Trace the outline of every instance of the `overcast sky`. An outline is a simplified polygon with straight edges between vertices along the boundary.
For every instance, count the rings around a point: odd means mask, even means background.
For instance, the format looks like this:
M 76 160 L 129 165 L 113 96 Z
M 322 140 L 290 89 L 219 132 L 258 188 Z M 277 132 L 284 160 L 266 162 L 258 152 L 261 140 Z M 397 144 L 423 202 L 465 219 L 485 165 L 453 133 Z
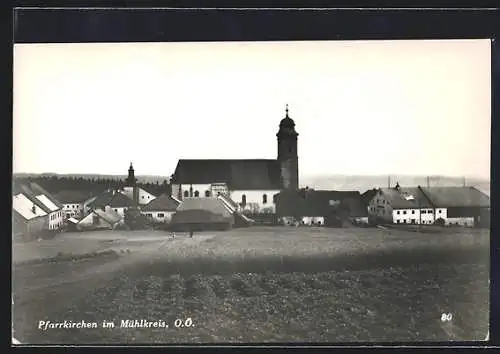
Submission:
M 490 40 L 435 41 L 351 41 L 271 42 L 64 44 L 16 44 L 14 48 L 14 131 L 13 172 L 33 172 L 125 174 L 131 161 L 137 174 L 171 175 L 179 158 L 277 158 L 276 134 L 287 103 L 299 134 L 299 169 L 302 176 L 336 174 L 431 174 L 490 177 Z

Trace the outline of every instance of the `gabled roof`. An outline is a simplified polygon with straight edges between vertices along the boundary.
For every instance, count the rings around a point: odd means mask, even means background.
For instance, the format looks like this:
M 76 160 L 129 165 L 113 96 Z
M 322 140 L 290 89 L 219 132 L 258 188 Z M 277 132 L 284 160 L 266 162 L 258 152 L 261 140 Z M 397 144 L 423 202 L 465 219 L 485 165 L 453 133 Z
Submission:
M 116 208 L 129 207 L 136 207 L 139 205 L 130 198 L 119 192 L 113 191 L 106 191 L 100 195 L 93 201 L 87 205 L 91 208 L 101 208 L 107 206 Z
M 55 198 L 37 183 L 30 183 L 29 187 L 30 187 L 34 194 L 39 195 L 45 195 L 46 198 L 59 209 L 63 209 L 63 205 Z
M 427 188 L 422 187 L 421 189 L 430 200 L 434 206 L 438 208 L 459 207 L 490 207 L 490 198 L 484 193 L 473 187 L 433 187 Z
M 58 200 L 61 204 L 69 204 L 82 203 L 89 199 L 90 198 L 90 194 L 86 192 L 74 190 L 63 190 L 54 195 L 54 198 Z
M 282 189 L 281 172 L 280 164 L 277 160 L 265 159 L 180 159 L 178 163 L 173 178 L 173 184 L 196 184 L 227 183 L 230 190 L 278 190 Z
M 25 195 L 21 193 L 12 197 L 12 206 L 13 210 L 19 214 L 23 219 L 28 220 L 34 219 L 34 218 L 47 215 L 47 212 L 36 204 Z M 35 211 L 33 213 L 33 206 Z
M 93 210 L 93 213 L 97 215 L 112 225 L 113 225 L 120 221 L 121 220 L 121 216 L 114 211 L 114 210 L 110 208 L 105 211 L 104 211 L 100 209 Z
M 158 197 L 142 207 L 143 212 L 144 211 L 175 211 L 179 205 L 180 203 L 172 198 L 172 197 L 166 194 L 163 194 Z
M 61 209 L 50 200 L 48 199 L 46 195 L 42 194 L 38 195 L 35 197 L 41 202 L 48 208 L 53 212 L 58 210 Z
M 39 200 L 32 190 L 26 185 L 23 184 L 19 186 L 20 192 L 21 193 L 18 193 L 23 195 L 39 208 L 45 212 L 45 213 L 49 214 L 53 211 L 52 210 Z
M 209 198 L 185 198 L 178 207 L 177 210 L 178 212 L 182 211 L 191 210 L 203 210 L 212 212 L 212 213 L 221 215 L 225 217 L 231 216 L 231 214 L 224 204 L 221 200 L 215 197 L 211 197 Z
M 419 187 L 402 187 L 398 188 L 381 188 L 380 190 L 384 197 L 388 201 L 392 208 L 397 209 L 410 209 L 429 208 L 433 208 L 433 205 L 429 199 L 422 191 Z

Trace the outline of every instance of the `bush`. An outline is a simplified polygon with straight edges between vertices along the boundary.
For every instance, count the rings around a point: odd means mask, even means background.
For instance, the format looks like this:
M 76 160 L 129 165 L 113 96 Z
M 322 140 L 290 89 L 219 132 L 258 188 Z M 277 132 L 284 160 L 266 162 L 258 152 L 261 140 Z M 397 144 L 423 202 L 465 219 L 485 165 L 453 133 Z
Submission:
M 434 221 L 434 225 L 439 226 L 444 226 L 445 224 L 445 220 L 443 218 L 439 218 Z

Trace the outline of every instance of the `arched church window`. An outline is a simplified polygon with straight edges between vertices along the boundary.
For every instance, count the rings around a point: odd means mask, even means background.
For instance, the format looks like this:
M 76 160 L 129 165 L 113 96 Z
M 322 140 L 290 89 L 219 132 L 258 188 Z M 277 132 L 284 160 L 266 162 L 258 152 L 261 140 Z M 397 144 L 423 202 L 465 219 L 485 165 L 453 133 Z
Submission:
M 186 189 L 186 191 L 184 191 L 184 197 L 189 197 L 189 193 Z
M 246 196 L 244 193 L 241 198 L 241 203 L 244 205 L 246 205 Z
M 262 201 L 264 205 L 265 204 L 267 203 L 267 194 L 264 194 L 263 197 Z
M 199 192 L 197 191 L 195 191 L 194 194 L 195 197 L 199 197 Z
M 210 197 L 210 191 L 206 190 L 205 193 L 205 197 Z

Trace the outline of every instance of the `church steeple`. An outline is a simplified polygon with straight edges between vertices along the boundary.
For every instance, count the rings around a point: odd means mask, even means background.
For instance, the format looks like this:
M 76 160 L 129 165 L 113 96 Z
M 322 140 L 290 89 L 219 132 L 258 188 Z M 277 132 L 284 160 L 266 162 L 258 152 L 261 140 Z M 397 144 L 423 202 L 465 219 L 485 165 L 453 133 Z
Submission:
M 297 148 L 298 134 L 295 129 L 295 123 L 289 116 L 289 109 L 288 104 L 286 104 L 285 113 L 285 117 L 281 120 L 278 133 L 276 134 L 278 142 L 278 156 L 277 158 L 281 166 L 281 175 L 284 189 L 298 189 L 298 155 Z
M 136 181 L 135 176 L 134 170 L 132 162 L 131 161 L 130 166 L 128 172 L 127 185 L 130 186 L 135 186 Z

